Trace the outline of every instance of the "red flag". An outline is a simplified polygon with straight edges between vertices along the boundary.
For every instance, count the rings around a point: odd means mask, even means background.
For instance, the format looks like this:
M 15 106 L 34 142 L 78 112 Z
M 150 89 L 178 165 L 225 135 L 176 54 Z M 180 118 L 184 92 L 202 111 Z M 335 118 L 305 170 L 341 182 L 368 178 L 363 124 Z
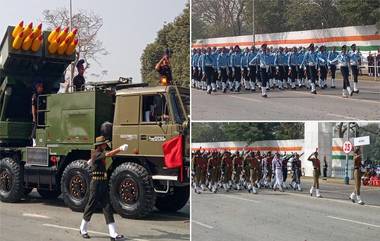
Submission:
M 178 136 L 173 138 L 163 143 L 162 147 L 163 149 L 164 159 L 164 163 L 167 168 L 179 168 L 180 170 L 179 181 L 183 182 L 183 137 L 184 136 L 180 135 Z

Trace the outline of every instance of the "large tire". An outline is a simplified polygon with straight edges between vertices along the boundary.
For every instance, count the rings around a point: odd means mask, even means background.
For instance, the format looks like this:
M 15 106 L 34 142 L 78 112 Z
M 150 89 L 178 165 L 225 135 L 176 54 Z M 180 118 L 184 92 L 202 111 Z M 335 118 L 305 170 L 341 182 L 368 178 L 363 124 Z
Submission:
M 56 199 L 61 193 L 61 191 L 59 190 L 49 190 L 41 189 L 37 189 L 37 191 L 42 198 L 47 199 Z
M 129 163 L 124 163 L 117 167 L 112 174 L 110 180 L 110 198 L 112 206 L 117 213 L 123 217 L 128 218 L 142 218 L 150 214 L 153 209 L 155 202 L 155 192 L 154 192 L 152 179 L 147 170 L 139 164 L 127 162 Z
M 20 164 L 16 162 L 16 161 L 9 157 L 6 157 L 0 160 L 0 200 L 4 202 L 16 202 L 20 200 L 24 194 L 24 190 L 22 173 Z
M 172 187 L 174 188 L 173 192 L 170 193 L 163 196 L 158 196 L 155 204 L 156 208 L 162 211 L 175 212 L 179 210 L 185 206 L 189 199 L 190 194 L 190 190 L 189 186 L 185 186 L 183 187 Z
M 90 192 L 90 169 L 85 160 L 78 160 L 69 164 L 65 169 L 62 176 L 61 183 L 61 187 L 63 198 L 65 203 L 71 210 L 79 212 L 83 212 L 88 200 Z

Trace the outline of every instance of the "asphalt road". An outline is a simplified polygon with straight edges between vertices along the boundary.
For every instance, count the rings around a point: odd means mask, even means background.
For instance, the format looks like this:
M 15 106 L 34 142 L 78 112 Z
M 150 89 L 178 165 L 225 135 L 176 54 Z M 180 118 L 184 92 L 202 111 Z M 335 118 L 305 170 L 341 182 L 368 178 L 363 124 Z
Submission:
M 0 241 L 44 241 L 48 240 L 57 241 L 67 241 L 84 240 L 79 233 L 79 228 L 82 217 L 82 213 L 73 212 L 63 204 L 63 200 L 48 201 L 41 199 L 37 193 L 33 192 L 28 200 L 16 204 L 0 203 Z M 190 240 L 190 221 L 189 223 L 190 207 L 188 203 L 183 209 L 176 213 L 167 213 L 156 211 L 150 217 L 140 220 L 125 219 L 116 214 L 115 217 L 118 232 L 129 238 L 125 240 L 143 241 L 150 240 Z M 89 228 L 90 240 L 109 240 L 108 233 L 103 214 L 100 212 L 93 215 Z
M 342 81 L 338 80 L 336 89 L 327 88 L 323 90 L 317 89 L 317 95 L 310 94 L 305 88 L 301 89 L 280 91 L 279 89 L 268 91 L 268 98 L 262 98 L 260 93 L 257 88 L 255 92 L 243 91 L 239 93 L 230 93 L 224 94 L 220 91 L 209 95 L 205 92 L 197 89 L 192 88 L 192 120 L 280 120 L 295 120 L 299 121 L 306 120 L 380 120 L 380 81 L 359 81 L 360 92 L 349 98 L 342 98 Z
M 304 185 L 305 189 L 302 193 L 288 190 L 284 193 L 267 190 L 262 190 L 256 195 L 244 191 L 228 193 L 221 191 L 216 194 L 208 193 L 196 194 L 192 193 L 192 241 L 214 240 L 223 241 L 237 240 L 280 241 L 318 241 L 322 240 L 337 241 L 358 241 L 369 241 L 378 240 L 380 232 L 380 188 L 364 187 L 362 191 L 362 198 L 367 204 L 363 206 L 352 203 L 348 198 L 348 194 L 352 192 L 353 185 L 347 186 L 340 184 L 328 184 L 321 181 L 321 192 L 323 198 L 310 197 L 307 192 L 310 185 L 308 180 Z

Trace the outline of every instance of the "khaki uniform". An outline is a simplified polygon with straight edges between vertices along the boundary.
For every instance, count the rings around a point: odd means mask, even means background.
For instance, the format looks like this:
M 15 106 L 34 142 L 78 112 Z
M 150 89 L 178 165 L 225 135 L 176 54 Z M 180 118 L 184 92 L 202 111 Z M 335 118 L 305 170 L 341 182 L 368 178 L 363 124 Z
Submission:
M 200 155 L 195 157 L 194 156 L 194 161 L 195 177 L 195 181 L 197 186 L 200 186 L 201 184 L 205 184 L 206 180 L 207 170 L 207 162 L 206 157 L 202 156 L 204 155 Z
M 355 194 L 358 196 L 360 196 L 361 180 L 362 175 L 361 168 L 361 164 L 362 160 L 360 155 L 355 155 L 354 158 L 354 170 L 355 188 Z

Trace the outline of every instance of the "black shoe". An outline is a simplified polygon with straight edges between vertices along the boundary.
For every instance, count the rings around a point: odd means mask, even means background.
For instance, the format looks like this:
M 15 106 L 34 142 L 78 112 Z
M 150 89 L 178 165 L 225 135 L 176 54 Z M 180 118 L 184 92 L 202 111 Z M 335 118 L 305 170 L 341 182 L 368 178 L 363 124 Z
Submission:
M 331 86 L 332 90 L 333 89 L 337 88 L 335 86 Z
M 266 94 L 261 96 L 264 98 L 267 98 L 267 95 Z
M 79 231 L 82 237 L 82 238 L 86 239 L 90 239 L 90 235 L 89 237 L 88 233 L 82 234 L 81 231 Z
M 314 90 L 310 92 L 313 94 L 317 94 L 316 90 Z
M 110 237 L 110 239 L 111 241 L 115 241 L 123 239 L 125 237 L 122 235 L 118 235 L 114 238 Z
M 206 91 L 208 92 L 206 93 L 211 94 L 211 91 L 213 90 L 210 89 Z
M 353 93 L 358 94 L 359 94 L 359 90 L 355 91 L 353 91 Z

